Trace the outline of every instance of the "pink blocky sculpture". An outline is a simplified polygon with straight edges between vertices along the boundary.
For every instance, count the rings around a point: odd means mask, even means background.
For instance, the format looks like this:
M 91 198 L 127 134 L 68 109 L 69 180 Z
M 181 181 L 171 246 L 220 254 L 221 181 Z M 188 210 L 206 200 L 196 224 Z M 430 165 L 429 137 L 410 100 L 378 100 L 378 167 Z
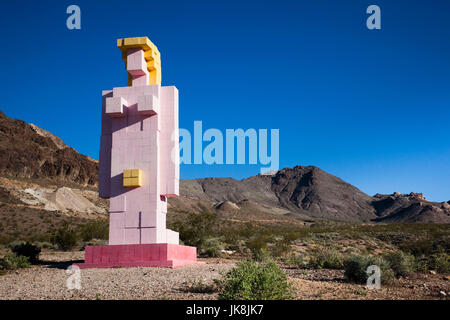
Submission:
M 155 45 L 146 37 L 118 39 L 118 46 L 121 50 L 129 76 L 127 87 L 120 87 L 103 92 L 102 125 L 99 166 L 99 197 L 110 199 L 110 216 L 109 245 L 101 246 L 88 246 L 85 250 L 85 263 L 77 265 L 82 268 L 105 267 L 132 267 L 136 266 L 175 267 L 196 263 L 197 253 L 195 247 L 179 245 L 178 233 L 166 228 L 167 198 L 179 195 L 179 168 L 178 89 L 173 86 L 161 86 L 160 54 Z

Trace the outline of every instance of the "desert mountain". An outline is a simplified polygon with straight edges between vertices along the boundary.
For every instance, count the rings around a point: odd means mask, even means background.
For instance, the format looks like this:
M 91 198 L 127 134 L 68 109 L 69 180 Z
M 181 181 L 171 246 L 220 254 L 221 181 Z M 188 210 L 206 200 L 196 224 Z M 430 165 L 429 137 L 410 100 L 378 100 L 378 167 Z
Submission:
M 280 170 L 272 175 L 259 175 L 240 180 L 229 178 L 208 178 L 180 181 L 180 197 L 169 199 L 169 211 L 174 213 L 212 211 L 226 218 L 241 220 L 286 220 L 307 221 L 319 219 L 350 221 L 403 222 L 439 222 L 450 223 L 450 204 L 427 201 L 421 194 L 412 193 L 407 195 L 399 194 L 369 196 L 350 184 L 314 166 L 298 166 Z M 61 139 L 49 132 L 20 120 L 8 118 L 0 110 L 0 180 L 1 184 L 0 200 L 49 211 L 54 211 L 74 214 L 78 212 L 83 213 L 86 218 L 106 213 L 107 203 L 97 197 L 96 188 L 98 176 L 98 162 L 79 153 L 65 144 Z
M 0 111 L 0 237 L 3 242 L 17 239 L 20 235 L 30 237 L 38 237 L 47 230 L 58 225 L 62 221 L 70 221 L 74 223 L 81 223 L 88 220 L 106 216 L 108 203 L 98 197 L 97 187 L 98 163 L 86 156 L 80 154 L 75 150 L 66 145 L 59 137 L 32 124 L 28 124 L 23 121 L 9 118 Z
M 293 168 L 286 168 L 279 171 L 273 176 L 265 175 L 259 175 L 238 181 L 230 178 L 208 178 L 182 181 L 180 185 L 180 194 L 187 198 L 194 198 L 214 202 L 222 202 L 227 201 L 235 203 L 245 200 L 249 200 L 260 205 L 278 210 L 283 209 L 285 214 L 302 218 L 320 218 L 338 220 L 348 220 L 367 221 L 376 217 L 375 210 L 371 204 L 372 198 L 351 185 L 332 175 L 327 173 L 316 167 L 310 166 L 297 166 Z
M 415 193 L 405 194 L 395 193 L 391 195 L 384 195 L 376 194 L 373 198 L 372 204 L 375 208 L 378 217 L 373 221 L 382 222 L 415 222 L 430 223 L 437 222 L 450 223 L 450 201 L 440 203 L 427 201 L 421 193 Z
M 305 220 L 312 219 L 322 219 L 346 221 L 408 222 L 450 222 L 450 203 L 440 203 L 427 201 L 422 194 L 412 193 L 408 195 L 397 193 L 390 195 L 382 195 L 378 194 L 372 197 L 362 192 L 357 188 L 334 176 L 314 166 L 297 166 L 293 168 L 286 168 L 279 171 L 272 176 L 259 175 L 238 181 L 230 178 L 207 178 L 181 181 L 180 186 L 181 196 L 187 199 L 195 199 L 216 203 L 216 208 L 221 209 L 225 206 L 231 209 L 231 204 L 238 205 L 246 200 L 254 203 L 252 210 L 271 211 Z
M 49 132 L 38 127 L 20 120 L 12 119 L 5 116 L 0 110 L 0 175 L 13 178 L 37 179 L 46 178 L 59 181 L 63 183 L 74 183 L 86 186 L 90 185 L 93 186 L 97 184 L 98 174 L 98 163 L 86 156 L 80 154 L 74 149 L 69 147 L 59 138 Z

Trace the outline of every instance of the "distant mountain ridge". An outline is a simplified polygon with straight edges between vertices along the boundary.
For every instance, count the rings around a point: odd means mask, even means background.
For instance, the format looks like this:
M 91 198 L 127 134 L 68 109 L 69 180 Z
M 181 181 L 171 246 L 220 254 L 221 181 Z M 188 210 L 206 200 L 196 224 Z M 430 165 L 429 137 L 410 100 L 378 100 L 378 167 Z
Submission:
M 229 178 L 206 178 L 180 181 L 180 197 L 169 199 L 170 210 L 182 212 L 191 211 L 202 211 L 206 208 L 229 217 L 251 217 L 258 219 L 289 217 L 304 221 L 308 220 L 323 219 L 345 221 L 405 222 L 450 223 L 450 202 L 441 203 L 428 201 L 419 193 L 369 196 L 350 184 L 314 166 L 297 166 L 280 170 L 272 175 L 259 175 L 240 180 Z M 23 121 L 9 118 L 0 111 L 0 175 L 7 178 L 36 179 L 47 179 L 60 185 L 76 184 L 79 188 L 96 187 L 98 178 L 98 162 L 79 153 L 65 144 L 59 137 L 32 124 L 28 124 Z
M 274 176 L 259 175 L 238 181 L 231 178 L 208 178 L 189 180 L 182 180 L 180 184 L 180 194 L 185 198 L 214 202 L 223 202 L 228 201 L 236 204 L 246 199 L 269 208 L 288 210 L 285 214 L 303 219 L 321 219 L 345 221 L 405 222 L 444 223 L 450 223 L 450 203 L 446 202 L 440 203 L 427 201 L 422 194 L 414 193 L 406 195 L 398 193 L 391 195 L 382 195 L 378 194 L 372 197 L 364 193 L 355 187 L 336 177 L 314 166 L 297 166 L 293 168 L 286 168 L 279 171 Z

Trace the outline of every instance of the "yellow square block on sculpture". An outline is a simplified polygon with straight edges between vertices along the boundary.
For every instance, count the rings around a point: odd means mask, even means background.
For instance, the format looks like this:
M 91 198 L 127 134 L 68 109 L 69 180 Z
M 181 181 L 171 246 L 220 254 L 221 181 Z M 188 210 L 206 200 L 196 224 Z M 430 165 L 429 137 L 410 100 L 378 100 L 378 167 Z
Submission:
M 151 49 L 150 48 L 150 46 L 148 46 L 149 39 L 146 37 L 129 37 L 131 38 L 127 38 L 119 39 L 117 41 L 117 46 L 120 48 L 124 48 L 141 47 L 145 50 Z
M 141 179 L 139 178 L 124 178 L 123 182 L 123 186 L 126 187 L 141 187 L 142 185 Z
M 127 169 L 129 170 L 124 170 L 123 175 L 123 186 L 126 187 L 138 187 L 142 186 L 142 171 L 139 169 Z
M 123 177 L 126 178 L 131 178 L 132 176 L 132 170 L 124 170 L 123 173 Z

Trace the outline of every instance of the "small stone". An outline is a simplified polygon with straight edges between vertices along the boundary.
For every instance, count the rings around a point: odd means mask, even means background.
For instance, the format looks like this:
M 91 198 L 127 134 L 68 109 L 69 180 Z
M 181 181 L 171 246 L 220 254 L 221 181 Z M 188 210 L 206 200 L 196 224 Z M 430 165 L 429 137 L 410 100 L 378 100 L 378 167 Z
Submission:
M 436 275 L 437 274 L 436 271 L 432 270 L 430 270 L 429 273 L 433 275 Z
M 446 275 L 442 278 L 445 280 L 450 281 L 450 275 Z
M 439 295 L 444 297 L 447 296 L 446 292 L 442 291 L 441 292 L 440 290 Z

